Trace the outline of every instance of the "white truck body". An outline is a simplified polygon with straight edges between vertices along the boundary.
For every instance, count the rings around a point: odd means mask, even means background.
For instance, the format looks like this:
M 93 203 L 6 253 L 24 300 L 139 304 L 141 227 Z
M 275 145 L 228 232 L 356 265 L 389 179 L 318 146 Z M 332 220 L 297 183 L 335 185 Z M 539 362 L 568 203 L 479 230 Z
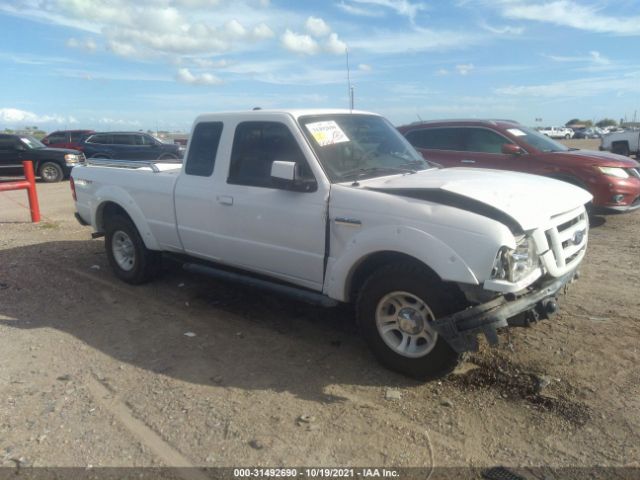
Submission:
M 384 122 L 382 118 L 367 112 L 295 110 L 287 111 L 256 111 L 203 115 L 196 119 L 183 165 L 144 165 L 134 169 L 89 165 L 73 169 L 77 213 L 81 221 L 92 226 L 97 235 L 109 231 L 109 216 L 116 209 L 131 220 L 148 250 L 180 254 L 273 279 L 340 302 L 358 301 L 354 283 L 369 260 L 393 253 L 411 259 L 435 274 L 441 282 L 456 285 L 474 306 L 489 300 L 508 304 L 503 294 L 512 293 L 516 298 L 537 295 L 538 301 L 518 311 L 498 313 L 455 340 L 435 326 L 457 352 L 473 348 L 475 334 L 495 332 L 496 327 L 506 326 L 507 314 L 513 316 L 539 307 L 541 300 L 555 297 L 555 289 L 571 281 L 586 251 L 588 222 L 584 206 L 591 198 L 586 191 L 556 180 L 512 172 L 462 168 L 439 169 L 434 168 L 369 175 L 364 173 L 346 181 L 333 180 L 320 156 L 330 148 L 356 148 L 355 133 L 337 125 L 350 114 L 367 121 Z M 241 126 L 278 124 L 287 128 L 308 165 L 315 189 L 307 191 L 239 184 L 232 180 L 236 151 L 245 146 L 239 144 Z M 212 171 L 210 175 L 189 175 L 189 162 L 196 158 L 199 141 L 192 136 L 199 125 L 223 125 Z M 517 278 L 498 269 L 510 268 L 522 245 L 526 245 L 528 266 Z M 328 124 L 335 142 L 322 145 L 317 132 Z M 286 169 L 289 163 L 275 161 L 271 171 Z M 403 147 L 412 148 L 398 135 Z
M 574 132 L 571 128 L 563 127 L 546 127 L 539 130 L 540 133 L 554 139 L 569 139 L 574 136 Z
M 627 130 L 608 133 L 601 138 L 600 150 L 604 151 L 608 151 L 626 156 L 640 154 L 640 130 Z

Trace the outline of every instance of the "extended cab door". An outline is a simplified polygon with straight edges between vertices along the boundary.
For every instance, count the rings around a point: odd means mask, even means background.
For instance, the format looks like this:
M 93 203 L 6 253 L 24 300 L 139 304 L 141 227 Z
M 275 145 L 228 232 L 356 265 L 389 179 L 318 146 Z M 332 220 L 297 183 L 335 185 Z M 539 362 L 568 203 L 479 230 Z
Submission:
M 10 175 L 21 174 L 23 171 L 21 163 L 22 157 L 22 152 L 18 150 L 20 143 L 17 137 L 10 135 L 0 135 L 0 175 Z
M 197 125 L 189 145 L 184 176 L 180 179 L 176 188 L 176 208 L 181 237 L 187 251 L 230 265 L 265 274 L 317 290 L 322 290 L 326 234 L 327 199 L 329 187 L 327 181 L 317 181 L 316 187 L 306 191 L 288 191 L 271 178 L 271 166 L 275 160 L 295 162 L 302 178 L 319 180 L 307 160 L 310 150 L 292 118 L 245 122 L 226 121 L 212 179 L 208 183 L 188 177 L 189 164 L 194 160 L 203 142 L 198 130 L 203 124 Z M 200 219 L 191 218 L 195 213 Z

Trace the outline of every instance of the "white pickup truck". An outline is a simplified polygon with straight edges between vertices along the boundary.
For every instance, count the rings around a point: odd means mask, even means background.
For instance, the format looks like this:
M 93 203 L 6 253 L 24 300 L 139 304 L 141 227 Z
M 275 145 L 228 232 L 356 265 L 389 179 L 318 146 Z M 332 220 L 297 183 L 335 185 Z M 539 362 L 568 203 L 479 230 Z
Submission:
M 603 136 L 601 140 L 600 151 L 608 151 L 621 155 L 628 156 L 633 154 L 637 156 L 640 155 L 640 130 L 623 130 L 609 133 Z
M 79 222 L 92 225 L 94 238 L 104 235 L 107 257 L 117 277 L 134 285 L 151 279 L 160 267 L 162 255 L 180 254 L 187 270 L 263 288 L 327 307 L 349 301 L 356 305 L 358 325 L 376 357 L 387 367 L 417 378 L 432 378 L 451 372 L 464 352 L 476 349 L 481 332 L 492 344 L 497 342 L 496 328 L 527 324 L 556 312 L 556 295 L 575 278 L 587 246 L 588 220 L 584 205 L 592 199 L 588 192 L 560 181 L 521 173 L 463 168 L 438 169 L 424 160 L 385 118 L 368 112 L 331 110 L 254 111 L 200 115 L 194 124 L 183 165 L 95 160 L 73 169 L 72 184 Z

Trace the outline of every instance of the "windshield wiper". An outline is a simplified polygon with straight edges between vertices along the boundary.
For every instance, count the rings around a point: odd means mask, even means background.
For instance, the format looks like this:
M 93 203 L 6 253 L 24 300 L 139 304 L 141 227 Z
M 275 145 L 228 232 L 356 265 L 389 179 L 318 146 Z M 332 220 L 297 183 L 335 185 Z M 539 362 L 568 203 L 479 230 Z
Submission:
M 355 176 L 354 180 L 356 181 L 360 179 L 373 174 L 374 176 L 378 173 L 400 173 L 411 174 L 416 173 L 416 170 L 414 169 L 403 167 L 369 167 L 367 168 L 360 168 L 351 170 L 344 173 L 341 176 L 343 180 L 347 180 L 350 177 Z

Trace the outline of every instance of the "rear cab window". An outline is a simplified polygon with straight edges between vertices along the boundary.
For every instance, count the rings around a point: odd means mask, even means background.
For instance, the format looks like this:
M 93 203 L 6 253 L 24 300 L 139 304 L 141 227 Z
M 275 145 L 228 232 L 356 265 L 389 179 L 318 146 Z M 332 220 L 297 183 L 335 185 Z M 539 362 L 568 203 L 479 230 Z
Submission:
M 202 176 L 206 177 L 210 176 L 213 172 L 219 144 L 223 129 L 223 122 L 201 122 L 196 125 L 190 141 L 190 145 L 186 161 L 185 172 L 188 175 Z

